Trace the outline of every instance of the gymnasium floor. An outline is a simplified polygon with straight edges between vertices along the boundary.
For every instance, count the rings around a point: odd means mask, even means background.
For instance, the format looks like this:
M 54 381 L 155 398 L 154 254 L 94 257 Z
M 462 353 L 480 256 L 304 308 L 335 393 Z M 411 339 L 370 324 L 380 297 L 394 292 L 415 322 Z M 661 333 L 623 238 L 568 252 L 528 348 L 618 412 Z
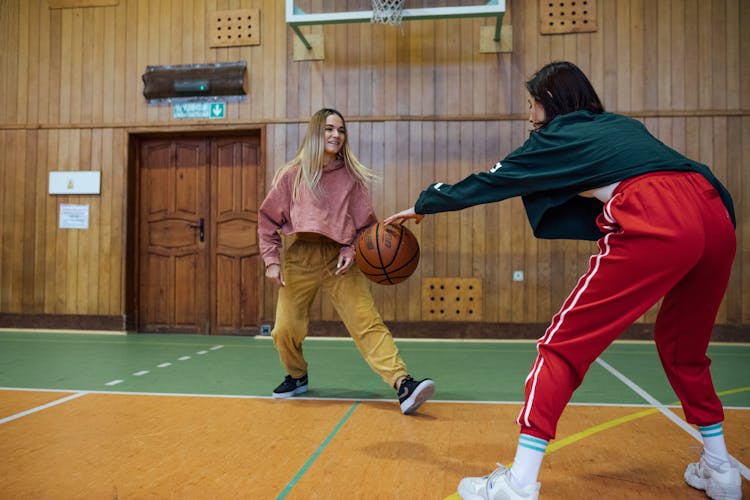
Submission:
M 312 390 L 303 397 L 278 402 L 268 395 L 284 376 L 270 338 L 169 335 L 121 335 L 0 331 L 0 499 L 281 499 L 458 499 L 455 486 L 463 476 L 488 474 L 500 460 L 507 465 L 513 458 L 518 431 L 515 420 L 522 398 L 522 384 L 535 355 L 534 343 L 514 341 L 398 341 L 401 352 L 415 378 L 430 376 L 437 384 L 436 396 L 411 417 L 400 415 L 393 391 L 369 370 L 349 339 L 308 339 L 305 344 Z M 541 473 L 541 499 L 596 498 L 706 498 L 681 480 L 685 464 L 698 459 L 700 449 L 696 431 L 686 424 L 662 372 L 652 343 L 620 343 L 613 344 L 593 366 L 560 422 L 557 439 L 550 444 Z M 715 385 L 726 407 L 725 429 L 730 453 L 742 464 L 744 497 L 750 495 L 750 344 L 715 344 L 710 347 Z

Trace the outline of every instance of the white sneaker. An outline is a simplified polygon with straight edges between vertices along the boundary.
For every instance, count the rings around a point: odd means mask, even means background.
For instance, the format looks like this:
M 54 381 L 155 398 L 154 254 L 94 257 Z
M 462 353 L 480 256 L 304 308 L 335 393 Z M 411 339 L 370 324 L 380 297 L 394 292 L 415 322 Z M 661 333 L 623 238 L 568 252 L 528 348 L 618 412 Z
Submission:
M 462 479 L 458 486 L 458 492 L 463 500 L 537 500 L 541 484 L 537 482 L 522 489 L 517 488 L 511 483 L 510 470 L 498 463 L 498 469 L 487 476 L 481 477 L 469 477 Z
M 741 477 L 738 468 L 729 462 L 725 462 L 717 469 L 710 466 L 704 461 L 704 457 L 702 455 L 699 462 L 688 464 L 684 476 L 685 481 L 692 487 L 704 491 L 709 498 L 716 500 L 740 500 L 742 496 L 741 485 Z

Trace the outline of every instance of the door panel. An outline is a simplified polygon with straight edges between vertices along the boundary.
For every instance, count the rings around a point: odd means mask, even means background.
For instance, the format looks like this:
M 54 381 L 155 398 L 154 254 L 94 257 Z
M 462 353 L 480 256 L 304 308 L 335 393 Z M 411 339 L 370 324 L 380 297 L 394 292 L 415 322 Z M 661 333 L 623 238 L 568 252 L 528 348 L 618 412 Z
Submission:
M 260 164 L 260 141 L 258 136 L 248 137 L 215 139 L 212 144 L 212 159 L 215 164 L 212 197 L 212 234 L 216 234 L 211 243 L 212 269 L 212 286 L 216 299 L 212 304 L 212 322 L 217 333 L 244 333 L 257 330 L 259 314 L 259 296 L 261 273 L 260 257 L 257 239 L 257 212 L 264 185 Z
M 208 147 L 205 140 L 155 140 L 143 143 L 140 152 L 140 190 L 142 202 L 140 208 L 140 248 L 139 331 L 198 333 L 207 333 L 208 289 L 208 258 L 205 241 L 200 240 L 200 220 L 208 215 Z

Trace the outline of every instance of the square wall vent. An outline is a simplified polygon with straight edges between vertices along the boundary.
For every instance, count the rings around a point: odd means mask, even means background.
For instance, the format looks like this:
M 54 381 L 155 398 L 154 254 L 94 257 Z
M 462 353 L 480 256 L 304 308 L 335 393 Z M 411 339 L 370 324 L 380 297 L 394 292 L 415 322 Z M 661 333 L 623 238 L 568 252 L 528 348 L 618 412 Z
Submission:
M 216 11 L 210 17 L 210 47 L 214 48 L 219 47 L 232 47 L 254 45 L 260 45 L 260 13 L 258 8 L 248 8 L 250 9 Z
M 597 31 L 596 0 L 539 0 L 540 24 L 540 33 L 544 35 L 589 32 Z

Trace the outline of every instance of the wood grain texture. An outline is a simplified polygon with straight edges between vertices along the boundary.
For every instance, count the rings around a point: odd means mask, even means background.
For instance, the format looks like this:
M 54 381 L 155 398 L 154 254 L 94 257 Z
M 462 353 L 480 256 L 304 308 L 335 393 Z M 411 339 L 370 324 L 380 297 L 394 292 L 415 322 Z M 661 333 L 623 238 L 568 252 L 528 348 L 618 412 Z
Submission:
M 517 404 L 427 403 L 415 417 L 403 418 L 393 401 L 279 401 L 222 397 L 212 398 L 118 394 L 78 393 L 78 397 L 0 427 L 1 473 L 5 474 L 4 491 L 12 498 L 128 498 L 144 496 L 194 498 L 366 498 L 457 499 L 456 486 L 463 477 L 487 474 L 498 460 L 508 465 L 515 449 Z M 706 495 L 687 486 L 682 478 L 685 464 L 696 459 L 692 451 L 697 441 L 662 416 L 637 407 L 570 406 L 559 421 L 558 440 L 550 443 L 539 476 L 546 499 L 580 498 L 582 485 L 587 489 L 584 498 L 662 498 L 703 499 Z M 7 417 L 75 394 L 1 391 L 0 415 Z M 746 436 L 750 426 L 747 410 L 728 410 L 724 429 L 728 436 Z M 729 453 L 747 464 L 747 452 L 737 440 L 728 442 Z M 412 472 L 408 482 L 401 477 L 404 468 Z M 742 481 L 743 494 L 748 495 L 748 481 Z M 336 478 L 344 473 L 352 481 L 346 482 Z M 81 469 L 81 462 L 97 464 Z
M 745 166 L 750 156 L 750 30 L 750 3 L 740 0 L 598 0 L 596 32 L 543 36 L 539 30 L 540 2 L 509 0 L 505 22 L 513 25 L 513 52 L 487 54 L 479 53 L 479 29 L 494 22 L 488 18 L 410 21 L 397 28 L 363 23 L 303 27 L 303 31 L 322 35 L 325 55 L 323 60 L 293 61 L 294 33 L 285 25 L 284 2 L 272 0 L 123 0 L 85 8 L 82 2 L 56 9 L 46 0 L 0 0 L 0 192 L 0 312 L 118 316 L 128 314 L 128 235 L 135 223 L 127 215 L 136 201 L 129 183 L 132 166 L 131 137 L 136 134 L 213 132 L 266 125 L 262 150 L 267 188 L 275 170 L 296 153 L 311 113 L 324 106 L 338 108 L 347 119 L 353 150 L 382 176 L 371 188 L 375 208 L 380 219 L 413 203 L 420 191 L 433 181 L 453 182 L 470 173 L 486 169 L 521 144 L 527 136 L 525 82 L 541 64 L 557 59 L 572 59 L 586 71 L 608 110 L 639 118 L 665 143 L 712 168 L 733 193 L 738 219 L 738 253 L 719 324 L 750 325 L 750 177 Z M 385 320 L 416 321 L 421 319 L 420 279 L 432 277 L 483 279 L 484 321 L 547 322 L 586 267 L 594 247 L 587 242 L 537 241 L 532 237 L 520 200 L 511 201 L 428 218 L 416 230 L 422 246 L 422 261 L 413 280 L 388 289 L 372 285 L 376 302 Z M 248 61 L 247 99 L 227 104 L 225 120 L 175 120 L 170 106 L 146 104 L 141 77 L 147 65 L 227 62 Z M 258 8 L 262 20 L 259 45 L 211 48 L 208 27 L 215 11 Z M 101 196 L 48 196 L 47 174 L 61 169 L 102 171 Z M 84 232 L 58 229 L 59 203 L 89 204 L 92 227 Z M 273 322 L 276 291 L 265 281 L 257 290 L 263 321 Z M 313 320 L 338 319 L 330 304 L 320 298 L 314 305 Z M 511 282 L 512 270 L 525 270 L 526 281 Z M 370 3 L 365 0 L 349 0 L 348 7 L 356 11 Z M 308 1 L 317 11 L 326 7 L 324 0 Z M 653 308 L 641 321 L 655 318 Z

